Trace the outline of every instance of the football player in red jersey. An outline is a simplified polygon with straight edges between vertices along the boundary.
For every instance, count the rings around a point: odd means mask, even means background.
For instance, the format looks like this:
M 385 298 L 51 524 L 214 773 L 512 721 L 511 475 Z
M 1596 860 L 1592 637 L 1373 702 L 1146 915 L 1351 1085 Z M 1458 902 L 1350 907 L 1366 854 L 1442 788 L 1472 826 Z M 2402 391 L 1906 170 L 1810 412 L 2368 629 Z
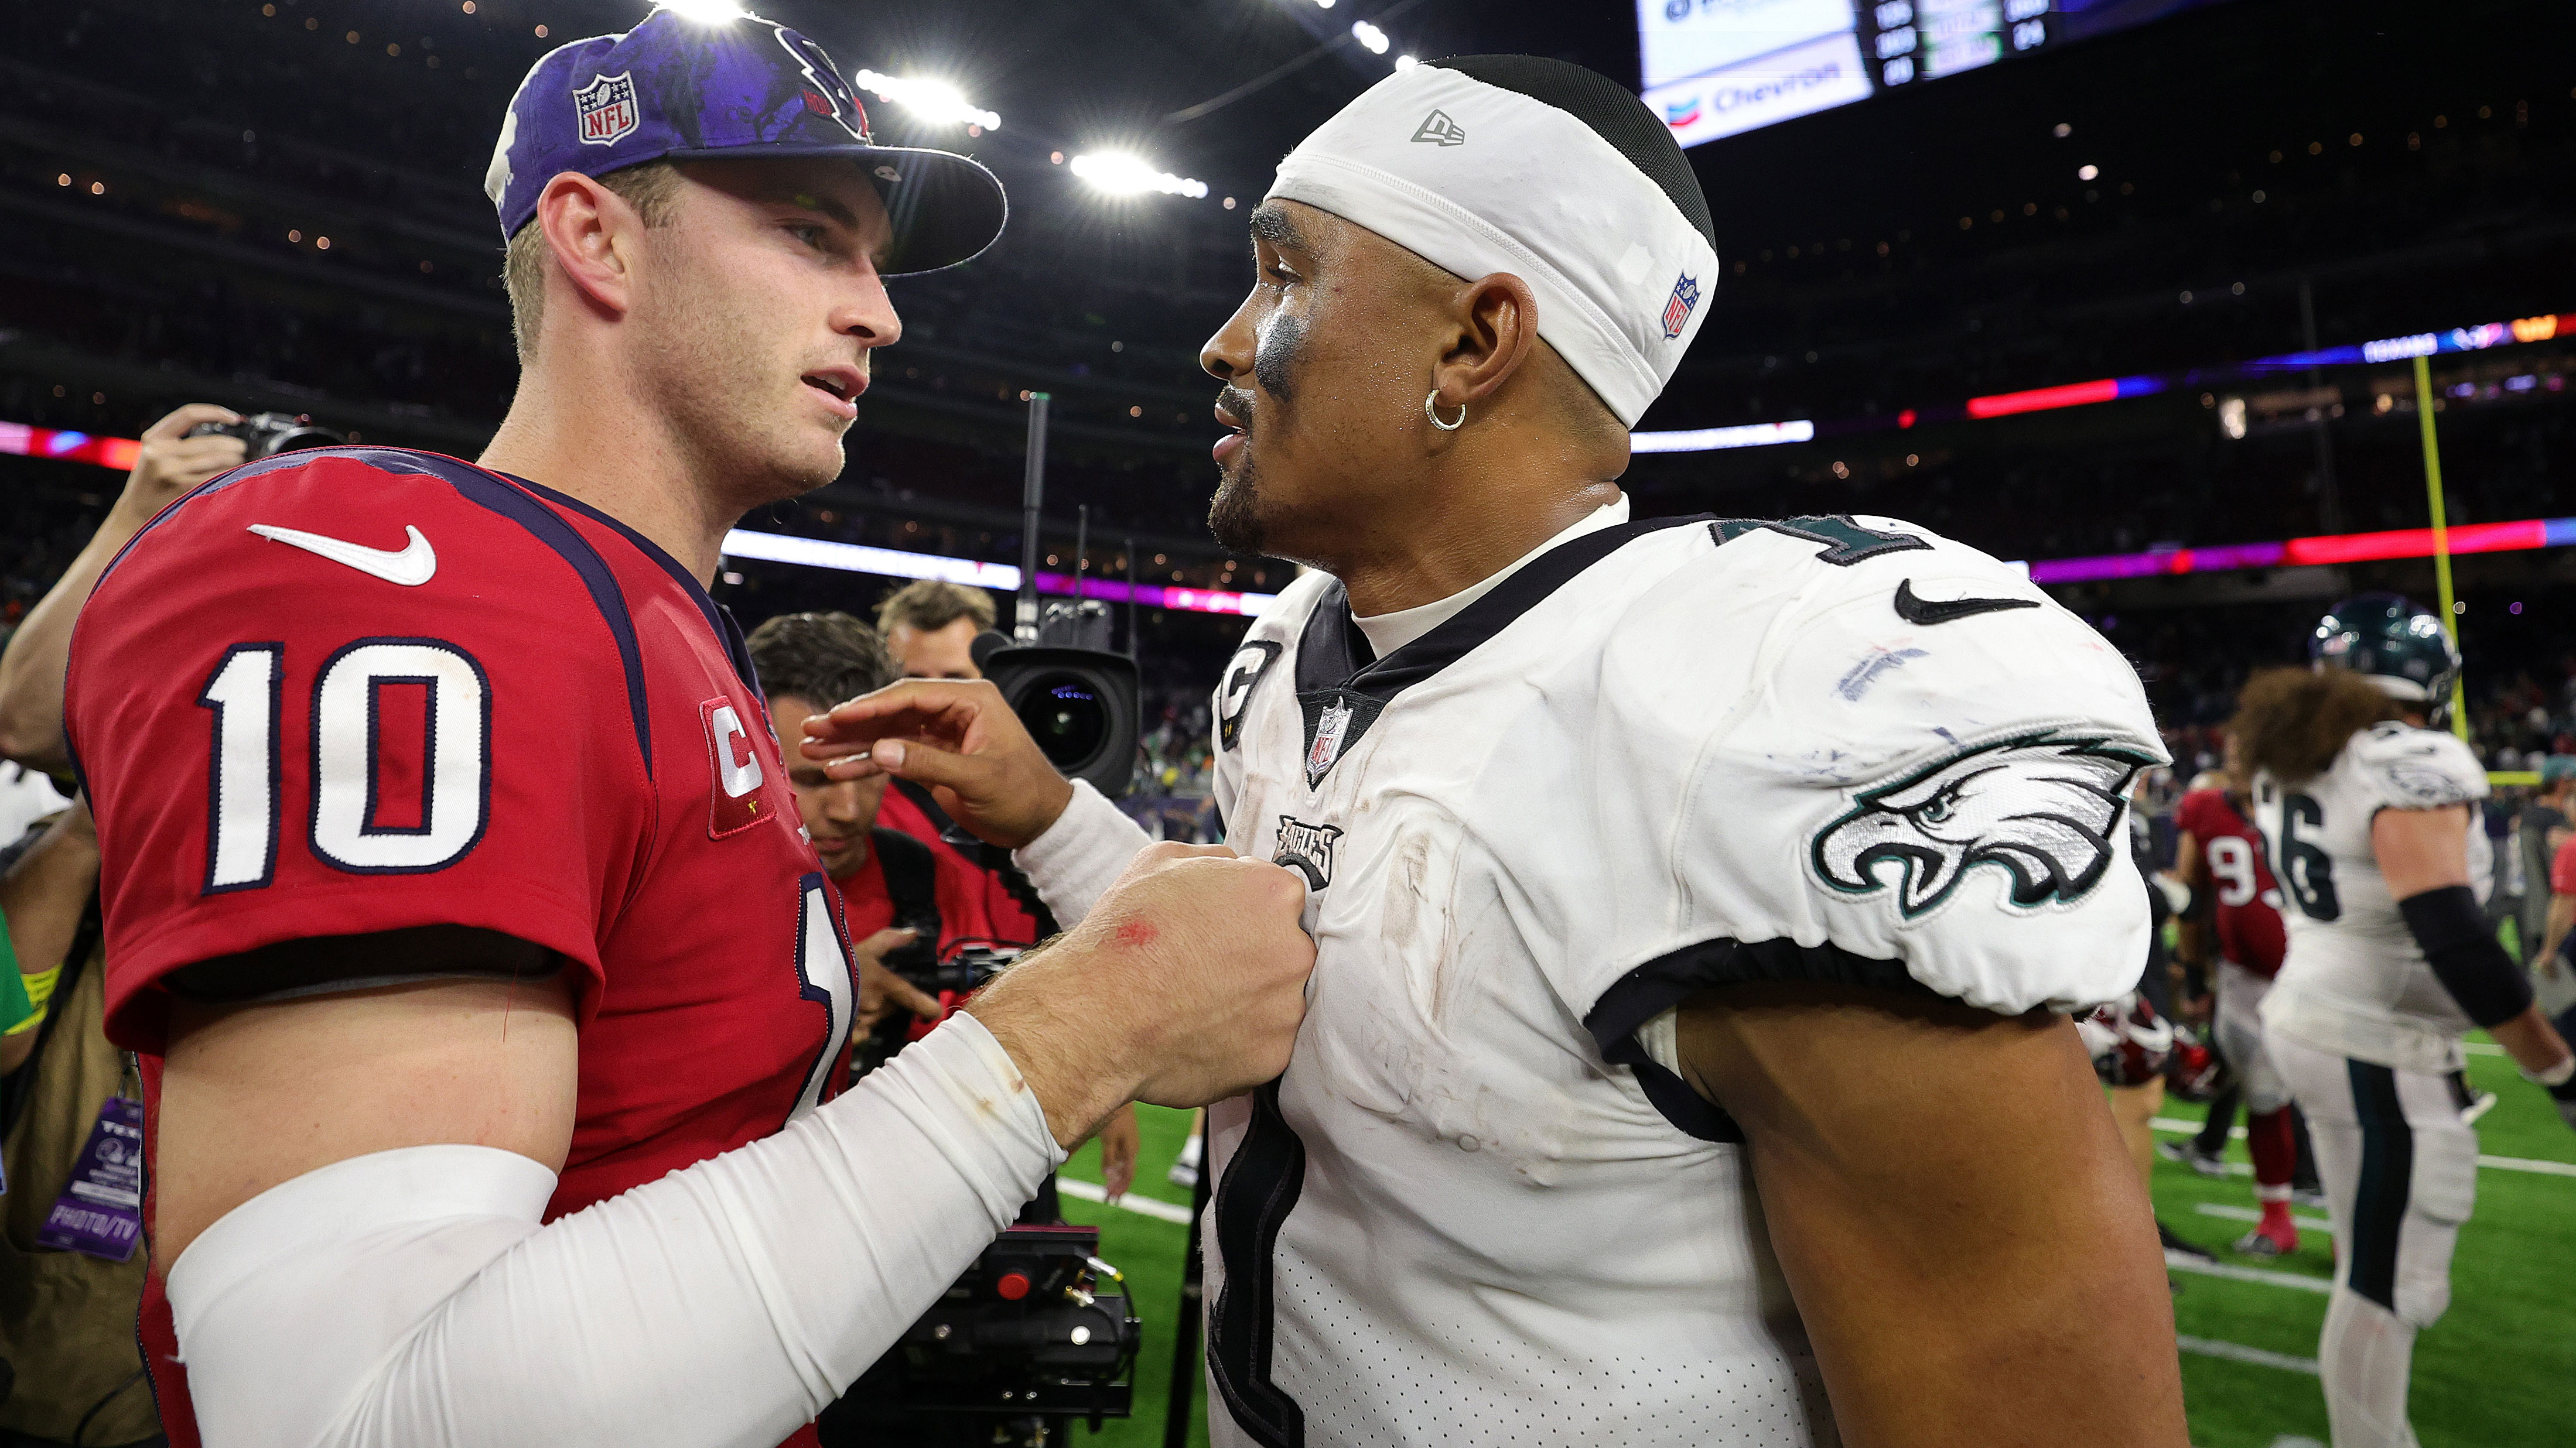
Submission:
M 2227 786 L 2192 790 L 2178 803 L 2176 874 L 2197 898 L 2209 897 L 2217 955 L 2213 1028 L 2218 1047 L 2236 1074 L 2243 1096 L 2261 1221 L 2234 1245 L 2240 1253 L 2269 1258 L 2296 1251 L 2299 1235 L 2290 1211 L 2297 1154 L 2289 1090 L 2264 1049 L 2259 1007 L 2284 958 L 2287 937 L 2278 909 L 2281 897 L 2270 872 L 2259 832 L 2249 823 L 2238 746 L 2229 739 Z
M 764 1445 L 813 1441 L 808 1423 L 952 1281 L 1078 1140 L 1127 1099 L 1198 1105 L 1282 1070 L 1311 962 L 1292 873 L 1212 849 L 1160 848 L 1058 945 L 1033 956 L 889 1067 L 835 1098 L 855 997 L 846 934 L 820 860 L 803 836 L 740 633 L 702 589 L 732 519 L 835 477 L 871 350 L 900 336 L 881 277 L 964 261 L 999 232 L 999 183 L 963 158 L 871 146 L 851 93 L 810 41 L 764 21 L 699 22 L 659 10 L 628 35 L 578 42 L 541 59 L 513 101 L 488 183 L 501 213 L 524 352 L 521 391 L 482 463 L 359 446 L 288 454 L 232 471 L 162 511 L 104 572 L 72 638 L 66 728 L 100 822 L 112 1037 L 145 1055 L 154 1268 L 142 1333 L 166 1427 L 178 1445 Z

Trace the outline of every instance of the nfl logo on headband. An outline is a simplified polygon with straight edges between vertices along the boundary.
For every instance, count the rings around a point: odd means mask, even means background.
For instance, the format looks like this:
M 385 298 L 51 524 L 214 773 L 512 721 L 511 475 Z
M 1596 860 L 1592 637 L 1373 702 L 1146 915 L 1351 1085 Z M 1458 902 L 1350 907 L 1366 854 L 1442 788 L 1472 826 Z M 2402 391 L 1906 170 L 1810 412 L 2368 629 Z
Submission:
M 1662 334 L 1667 341 L 1679 338 L 1702 293 L 1695 279 L 1684 273 L 1678 277 L 1661 317 Z
M 599 75 L 592 83 L 573 92 L 578 138 L 584 144 L 611 145 L 635 130 L 641 120 L 630 70 L 614 75 Z

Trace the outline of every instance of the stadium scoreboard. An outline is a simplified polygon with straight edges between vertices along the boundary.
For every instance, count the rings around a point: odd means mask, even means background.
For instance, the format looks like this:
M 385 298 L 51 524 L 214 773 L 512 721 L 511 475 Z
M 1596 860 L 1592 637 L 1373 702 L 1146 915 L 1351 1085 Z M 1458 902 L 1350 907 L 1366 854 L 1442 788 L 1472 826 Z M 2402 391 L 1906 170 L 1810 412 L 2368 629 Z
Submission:
M 2046 49 L 2216 0 L 1638 0 L 1642 96 L 1687 147 Z

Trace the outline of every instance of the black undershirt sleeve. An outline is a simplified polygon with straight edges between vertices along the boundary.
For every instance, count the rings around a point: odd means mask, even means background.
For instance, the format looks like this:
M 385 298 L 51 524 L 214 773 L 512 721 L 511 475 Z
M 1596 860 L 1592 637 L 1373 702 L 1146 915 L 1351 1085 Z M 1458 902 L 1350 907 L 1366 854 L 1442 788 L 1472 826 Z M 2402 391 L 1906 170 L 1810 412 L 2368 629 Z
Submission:
M 2402 916 L 2442 985 L 2478 1027 L 2491 1027 L 2520 1015 L 2534 1000 L 2531 983 L 2490 932 L 2471 888 L 2462 885 L 2421 892 L 2398 902 Z

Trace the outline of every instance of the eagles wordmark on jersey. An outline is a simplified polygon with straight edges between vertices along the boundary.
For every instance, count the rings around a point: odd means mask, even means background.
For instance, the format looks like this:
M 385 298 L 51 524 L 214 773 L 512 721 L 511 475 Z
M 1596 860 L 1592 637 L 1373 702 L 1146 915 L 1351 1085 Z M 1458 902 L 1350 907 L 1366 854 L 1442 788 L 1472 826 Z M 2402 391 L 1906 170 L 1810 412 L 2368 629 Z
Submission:
M 1694 520 L 1608 525 L 1541 554 L 1447 622 L 1382 659 L 1367 659 L 1337 582 L 1303 577 L 1253 628 L 1217 687 L 1218 793 L 1234 847 L 1300 871 L 1318 952 L 1306 1023 L 1282 1080 L 1210 1111 L 1217 1186 L 1209 1243 L 1214 1438 L 1221 1444 L 1548 1443 L 1810 1445 L 1837 1439 L 1810 1350 L 1749 1192 L 1738 1130 L 1640 1044 L 1693 991 L 1752 978 L 1855 982 L 1955 998 L 1999 1012 L 2090 1006 L 2135 984 L 2149 918 L 2122 813 L 2131 776 L 2164 758 L 2133 669 L 2089 628 L 1988 556 L 1886 519 Z

